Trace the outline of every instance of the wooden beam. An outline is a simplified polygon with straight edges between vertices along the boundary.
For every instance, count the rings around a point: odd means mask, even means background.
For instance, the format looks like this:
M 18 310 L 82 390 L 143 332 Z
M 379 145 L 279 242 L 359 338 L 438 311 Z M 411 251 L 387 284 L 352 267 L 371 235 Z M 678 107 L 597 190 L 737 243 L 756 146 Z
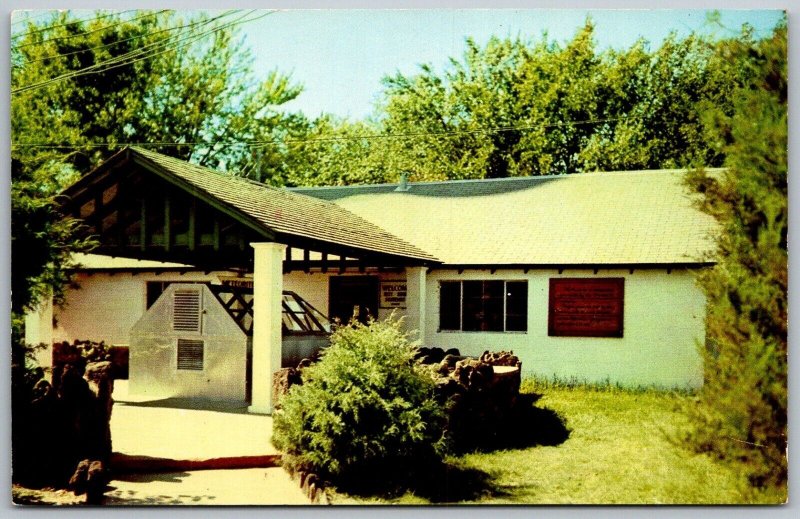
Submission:
M 140 226 L 140 250 L 145 251 L 148 245 L 147 240 L 147 201 L 143 194 L 141 201 Z
M 310 252 L 307 248 L 303 250 L 303 264 L 302 268 L 305 273 L 308 273 L 310 269 Z
M 102 234 L 103 219 L 101 215 L 103 204 L 102 190 L 95 193 L 94 200 L 94 205 L 93 212 L 88 219 L 93 222 L 98 234 Z
M 196 199 L 192 198 L 189 208 L 188 232 L 187 241 L 188 247 L 190 251 L 194 251 L 196 246 Z
M 168 195 L 164 197 L 164 227 L 163 231 L 164 243 L 164 250 L 169 252 L 171 243 L 171 201 Z
M 346 271 L 346 256 L 344 255 L 340 255 L 339 260 L 339 273 L 342 274 Z
M 327 273 L 328 269 L 328 253 L 326 252 L 322 252 L 321 263 L 321 269 L 322 273 Z
M 213 234 L 213 251 L 220 251 L 220 225 L 219 218 L 215 217 L 214 219 Z

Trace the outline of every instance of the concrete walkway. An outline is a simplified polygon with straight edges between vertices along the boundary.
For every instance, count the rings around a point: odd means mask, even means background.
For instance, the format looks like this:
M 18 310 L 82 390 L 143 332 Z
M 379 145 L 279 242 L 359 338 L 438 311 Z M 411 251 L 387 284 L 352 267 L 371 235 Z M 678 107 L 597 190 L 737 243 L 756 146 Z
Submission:
M 247 414 L 245 409 L 210 403 L 205 404 L 179 399 L 143 400 L 127 395 L 127 381 L 117 380 L 115 386 L 111 425 L 113 453 L 111 463 L 116 479 L 110 483 L 111 490 L 106 493 L 106 504 L 120 505 L 197 504 L 237 505 L 258 504 L 311 504 L 299 487 L 279 465 L 280 455 L 270 442 L 273 420 L 268 416 Z

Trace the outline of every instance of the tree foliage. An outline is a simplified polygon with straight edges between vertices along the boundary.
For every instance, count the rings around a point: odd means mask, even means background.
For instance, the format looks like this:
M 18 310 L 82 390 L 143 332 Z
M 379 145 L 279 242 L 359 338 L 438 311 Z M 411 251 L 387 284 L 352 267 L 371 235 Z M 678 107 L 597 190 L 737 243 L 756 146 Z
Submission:
M 705 122 L 714 143 L 725 156 L 725 171 L 719 178 L 700 173 L 692 178 L 692 185 L 705 194 L 702 209 L 717 218 L 722 228 L 716 266 L 702 274 L 700 281 L 708 297 L 707 340 L 705 347 L 705 384 L 700 395 L 700 405 L 694 412 L 698 428 L 694 438 L 698 446 L 730 458 L 744 460 L 748 465 L 751 481 L 756 484 L 785 484 L 787 473 L 786 445 L 787 407 L 787 223 L 787 33 L 784 25 L 777 28 L 771 38 L 751 44 L 745 38 L 720 43 L 718 58 L 739 70 L 740 77 L 733 94 L 733 112 L 728 114 L 716 107 L 709 107 L 704 113 Z
M 589 20 L 571 40 L 562 45 L 543 36 L 539 41 L 493 37 L 483 46 L 468 38 L 462 59 L 454 59 L 441 71 L 425 63 L 415 75 L 397 73 L 384 78 L 382 97 L 368 126 L 358 129 L 352 123 L 332 124 L 327 120 L 314 129 L 318 137 L 339 138 L 360 131 L 385 137 L 367 139 L 357 145 L 322 146 L 314 151 L 321 164 L 348 164 L 347 172 L 330 183 L 395 181 L 401 172 L 410 172 L 412 180 L 432 180 L 518 176 L 574 172 L 665 168 L 696 164 L 719 166 L 724 155 L 712 145 L 699 115 L 706 104 L 731 114 L 731 89 L 739 71 L 718 58 L 719 49 L 713 41 L 696 35 L 680 38 L 672 34 L 654 51 L 642 40 L 626 49 L 597 50 L 593 23 Z M 310 170 L 291 180 L 299 182 L 311 177 Z
M 274 415 L 273 443 L 285 453 L 284 461 L 291 469 L 311 472 L 339 486 L 368 486 L 376 473 L 402 478 L 415 468 L 432 465 L 439 460 L 444 448 L 443 412 L 434 398 L 434 382 L 431 374 L 414 360 L 415 350 L 400 327 L 400 321 L 390 319 L 365 325 L 355 322 L 339 328 L 331 337 L 331 345 L 324 352 L 320 361 L 302 370 L 303 384 L 293 386 L 282 402 L 282 410 Z
M 30 24 L 12 40 L 12 243 L 13 311 L 18 312 L 36 304 L 38 297 L 52 289 L 58 298 L 70 265 L 69 252 L 90 249 L 91 243 L 77 239 L 78 222 L 59 219 L 53 198 L 63 187 L 129 143 L 148 143 L 156 151 L 216 168 L 249 172 L 266 181 L 275 176 L 280 184 L 285 173 L 281 163 L 264 156 L 264 152 L 237 143 L 281 138 L 302 122 L 301 116 L 281 112 L 280 105 L 295 98 L 302 90 L 287 77 L 273 70 L 261 82 L 253 80 L 252 57 L 236 35 L 235 22 L 242 19 L 234 13 L 184 20 L 172 12 L 136 12 L 135 16 L 104 14 L 82 21 L 66 10 L 41 23 Z

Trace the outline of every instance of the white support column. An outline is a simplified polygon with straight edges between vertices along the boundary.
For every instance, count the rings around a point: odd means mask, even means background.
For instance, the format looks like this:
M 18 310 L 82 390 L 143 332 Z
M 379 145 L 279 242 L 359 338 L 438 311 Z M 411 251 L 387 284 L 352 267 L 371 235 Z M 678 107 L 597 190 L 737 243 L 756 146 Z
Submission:
M 252 376 L 252 391 L 251 404 L 247 410 L 252 413 L 271 414 L 273 409 L 272 381 L 273 373 L 281 368 L 281 345 L 283 275 L 282 266 L 286 245 L 277 243 L 266 242 L 264 243 L 250 243 L 254 250 L 253 299 Z
M 426 311 L 426 299 L 427 267 L 406 267 L 407 285 L 407 297 L 406 302 L 407 306 L 406 317 L 407 330 L 417 330 L 419 340 L 423 346 L 425 345 Z
M 45 344 L 47 348 L 34 350 L 35 360 L 40 367 L 45 368 L 45 378 L 51 380 L 50 368 L 52 367 L 53 318 L 53 302 L 52 295 L 42 297 L 42 299 L 34 310 L 25 315 L 24 341 L 28 344 L 34 345 Z

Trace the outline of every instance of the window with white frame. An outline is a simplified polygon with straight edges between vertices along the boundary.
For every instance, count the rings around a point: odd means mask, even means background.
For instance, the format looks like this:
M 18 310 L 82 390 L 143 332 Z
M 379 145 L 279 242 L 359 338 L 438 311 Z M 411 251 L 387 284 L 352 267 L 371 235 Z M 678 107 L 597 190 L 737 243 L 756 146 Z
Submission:
M 463 281 L 440 281 L 440 318 L 439 329 L 443 331 L 457 331 L 478 332 L 482 331 L 501 332 L 527 331 L 527 281 L 481 280 Z

